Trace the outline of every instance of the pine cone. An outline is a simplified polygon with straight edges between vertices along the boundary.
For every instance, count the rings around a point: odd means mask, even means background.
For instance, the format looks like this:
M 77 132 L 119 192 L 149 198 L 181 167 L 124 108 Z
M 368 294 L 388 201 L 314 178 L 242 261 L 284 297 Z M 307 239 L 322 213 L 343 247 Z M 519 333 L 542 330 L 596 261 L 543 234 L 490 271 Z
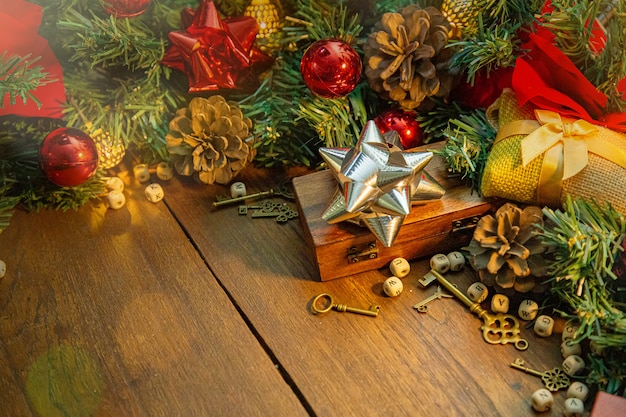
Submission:
M 461 39 L 463 35 L 476 32 L 478 23 L 478 13 L 487 6 L 487 2 L 483 0 L 443 0 L 441 7 L 441 14 L 446 17 L 450 23 L 452 28 L 453 38 L 457 39 Z
M 252 160 L 256 154 L 251 133 L 252 123 L 249 118 L 245 118 L 236 103 L 228 102 L 221 96 L 217 95 L 207 98 L 193 98 L 190 102 L 188 108 L 178 109 L 175 118 L 170 121 L 170 130 L 166 137 L 167 147 L 173 164 L 179 174 L 189 176 L 197 172 L 199 180 L 207 184 L 217 183 L 222 184 L 227 184 Z
M 545 262 L 541 255 L 546 249 L 536 236 L 536 232 L 543 224 L 543 215 L 540 208 L 532 206 L 523 210 L 510 203 L 506 203 L 495 213 L 495 217 L 491 215 L 486 215 L 480 219 L 474 232 L 473 239 L 465 249 L 469 251 L 469 261 L 473 268 L 478 271 L 481 281 L 488 286 L 495 286 L 501 289 L 512 289 L 523 293 L 531 290 L 542 291 L 535 281 L 535 277 L 541 277 L 546 275 Z
M 416 4 L 405 7 L 398 13 L 385 13 L 376 28 L 381 30 L 371 33 L 364 48 L 366 66 L 365 71 L 370 86 L 384 98 L 398 102 L 405 109 L 416 109 L 426 97 L 435 96 L 442 97 L 448 95 L 452 86 L 452 75 L 447 72 L 452 55 L 452 51 L 446 47 L 450 25 L 446 18 L 434 7 L 421 8 Z

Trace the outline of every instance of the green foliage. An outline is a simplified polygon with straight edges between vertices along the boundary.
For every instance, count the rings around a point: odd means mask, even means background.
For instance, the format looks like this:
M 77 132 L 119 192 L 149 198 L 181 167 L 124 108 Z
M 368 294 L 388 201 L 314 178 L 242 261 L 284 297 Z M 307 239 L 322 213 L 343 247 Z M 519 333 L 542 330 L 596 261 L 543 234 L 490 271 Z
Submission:
M 25 105 L 28 100 L 32 100 L 39 108 L 41 104 L 34 93 L 37 88 L 56 81 L 50 77 L 48 73 L 44 72 L 42 67 L 38 66 L 33 66 L 41 57 L 34 57 L 31 59 L 32 54 L 28 54 L 24 56 L 13 55 L 9 56 L 7 51 L 3 51 L 0 55 L 0 109 L 4 104 L 4 97 L 9 96 L 9 105 L 14 105 L 19 97 Z
M 468 184 L 472 191 L 480 192 L 481 179 L 488 156 L 497 132 L 488 122 L 484 111 L 478 109 L 469 113 L 459 114 L 458 118 L 451 118 L 448 125 L 444 131 L 447 140 L 443 148 L 435 152 L 444 157 L 451 174 L 460 175 Z
M 560 312 L 563 316 L 573 319 L 580 327 L 576 334 L 576 341 L 580 342 L 587 339 L 595 343 L 604 350 L 602 357 L 590 354 L 592 372 L 587 376 L 587 382 L 614 393 L 626 379 L 626 364 L 623 359 L 626 346 L 626 313 L 624 309 L 626 302 L 624 282 L 615 275 L 613 268 L 616 260 L 623 256 L 623 240 L 626 233 L 626 219 L 608 203 L 601 205 L 594 201 L 568 198 L 563 210 L 542 209 L 547 221 L 539 234 L 539 238 L 546 247 L 553 258 L 551 269 L 551 291 L 565 306 Z

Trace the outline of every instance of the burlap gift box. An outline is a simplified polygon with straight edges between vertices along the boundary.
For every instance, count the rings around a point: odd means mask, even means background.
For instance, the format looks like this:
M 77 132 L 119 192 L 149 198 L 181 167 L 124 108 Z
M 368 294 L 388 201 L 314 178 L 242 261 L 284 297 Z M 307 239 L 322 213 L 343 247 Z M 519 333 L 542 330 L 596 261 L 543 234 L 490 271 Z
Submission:
M 626 136 L 603 127 L 580 120 L 561 118 L 557 113 L 519 106 L 513 90 L 506 90 L 488 111 L 489 118 L 499 132 L 490 153 L 483 174 L 481 190 L 484 197 L 498 197 L 522 203 L 556 207 L 561 206 L 570 194 L 574 198 L 594 199 L 600 203 L 609 202 L 620 212 L 626 214 Z

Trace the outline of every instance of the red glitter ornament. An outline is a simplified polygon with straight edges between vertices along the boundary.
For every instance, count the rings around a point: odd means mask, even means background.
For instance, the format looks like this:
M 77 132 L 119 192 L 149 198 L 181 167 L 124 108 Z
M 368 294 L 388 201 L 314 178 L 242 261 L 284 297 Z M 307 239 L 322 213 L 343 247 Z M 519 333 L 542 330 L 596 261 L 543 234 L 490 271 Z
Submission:
M 379 129 L 383 134 L 392 129 L 398 133 L 402 146 L 406 149 L 414 148 L 423 144 L 424 140 L 424 134 L 423 130 L 416 119 L 416 113 L 413 111 L 409 111 L 399 108 L 392 108 L 382 112 L 374 121 Z
M 80 185 L 92 177 L 96 171 L 98 164 L 98 152 L 95 144 L 89 135 L 78 129 L 61 127 L 49 133 L 44 140 L 39 152 L 39 159 L 40 167 L 46 177 L 53 183 L 62 187 L 72 187 Z
M 103 2 L 106 12 L 117 17 L 124 18 L 136 16 L 142 14 L 147 8 L 150 4 L 152 0 L 104 0 Z
M 301 72 L 305 83 L 314 94 L 324 98 L 336 98 L 344 96 L 352 92 L 360 80 L 362 69 L 362 63 L 359 54 L 347 43 L 338 39 L 327 39 L 314 42 L 305 52 L 301 61 Z

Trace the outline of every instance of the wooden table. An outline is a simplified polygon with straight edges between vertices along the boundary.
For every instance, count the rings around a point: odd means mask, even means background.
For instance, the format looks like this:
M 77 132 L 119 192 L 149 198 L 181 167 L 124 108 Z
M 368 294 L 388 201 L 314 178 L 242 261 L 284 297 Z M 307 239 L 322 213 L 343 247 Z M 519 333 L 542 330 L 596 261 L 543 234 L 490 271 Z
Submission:
M 525 328 L 521 331 L 531 344 L 527 351 L 519 352 L 511 345 L 495 346 L 484 343 L 479 329 L 480 321 L 456 299 L 436 300 L 425 315 L 417 312 L 411 306 L 433 292 L 416 283 L 428 270 L 428 259 L 414 260 L 400 297 L 384 297 L 382 283 L 391 274 L 385 269 L 321 283 L 302 228 L 297 220 L 281 225 L 270 219 L 254 219 L 238 215 L 236 206 L 214 209 L 210 203 L 229 192 L 226 186 L 199 184 L 185 177 L 162 183 L 167 198 L 156 205 L 143 198 L 143 186 L 125 174 L 127 206 L 117 211 L 94 204 L 69 212 L 16 213 L 9 228 L 0 234 L 0 258 L 7 263 L 7 275 L 0 280 L 0 411 L 2 416 L 203 416 L 531 416 L 530 394 L 543 386 L 540 379 L 508 367 L 516 357 L 522 357 L 532 369 L 545 370 L 561 365 L 560 334 L 541 339 Z M 335 312 L 313 316 L 309 305 L 317 293 L 331 292 L 337 300 L 356 306 L 381 305 L 378 318 Z M 286 174 L 282 171 L 247 169 L 240 178 L 251 192 L 274 187 Z M 447 276 L 463 288 L 476 279 L 470 270 Z M 554 409 L 541 416 L 562 416 L 565 391 L 555 393 Z

